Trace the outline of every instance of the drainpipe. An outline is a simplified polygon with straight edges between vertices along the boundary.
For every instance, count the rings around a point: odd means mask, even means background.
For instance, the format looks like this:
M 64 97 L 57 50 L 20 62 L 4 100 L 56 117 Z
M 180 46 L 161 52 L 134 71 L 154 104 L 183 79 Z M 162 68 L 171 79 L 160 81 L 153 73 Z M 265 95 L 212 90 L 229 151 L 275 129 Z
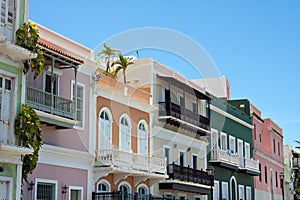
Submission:
M 77 78 L 78 68 L 76 65 L 75 70 L 75 79 L 74 94 L 74 108 L 75 106 L 74 111 L 74 118 L 76 121 L 77 117 Z

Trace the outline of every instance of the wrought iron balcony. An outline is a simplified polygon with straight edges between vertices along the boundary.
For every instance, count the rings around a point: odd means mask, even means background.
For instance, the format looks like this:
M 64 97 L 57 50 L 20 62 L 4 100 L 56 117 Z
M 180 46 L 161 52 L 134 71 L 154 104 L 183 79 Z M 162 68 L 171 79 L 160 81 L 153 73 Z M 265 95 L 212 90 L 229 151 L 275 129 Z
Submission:
M 168 118 L 170 123 L 171 123 L 192 131 L 196 129 L 201 134 L 205 136 L 210 127 L 210 120 L 207 118 L 199 114 L 189 110 L 174 103 L 170 102 L 159 102 L 159 115 L 160 119 L 164 119 L 168 120 Z M 203 130 L 205 131 L 200 131 L 198 130 Z
M 27 86 L 27 97 L 26 101 L 28 105 L 37 110 L 45 112 L 54 115 L 67 118 L 70 119 L 74 119 L 74 103 L 72 100 L 68 99 L 40 90 L 33 87 Z
M 210 162 L 214 162 L 224 166 L 227 167 L 237 169 L 239 165 L 238 155 L 235 153 L 231 153 L 230 151 L 221 149 L 212 149 L 211 152 L 211 158 Z
M 97 166 L 110 166 L 115 168 L 124 169 L 131 171 L 141 171 L 151 173 L 165 174 L 166 172 L 166 160 L 164 159 L 153 157 L 146 155 L 134 153 L 132 153 L 120 150 L 114 149 L 110 149 L 106 150 L 99 150 L 97 155 L 97 160 L 95 164 Z

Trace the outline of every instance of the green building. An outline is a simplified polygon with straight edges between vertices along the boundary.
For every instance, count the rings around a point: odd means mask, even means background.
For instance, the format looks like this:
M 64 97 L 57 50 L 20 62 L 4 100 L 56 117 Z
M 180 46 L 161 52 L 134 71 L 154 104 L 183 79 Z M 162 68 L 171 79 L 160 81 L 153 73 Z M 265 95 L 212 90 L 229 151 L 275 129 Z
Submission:
M 253 176 L 259 175 L 259 161 L 253 160 L 252 143 L 252 125 L 251 118 L 227 103 L 227 101 L 211 96 L 211 104 L 210 108 L 211 112 L 211 140 L 210 151 L 208 159 L 209 165 L 213 166 L 214 170 L 214 184 L 213 199 L 248 200 L 254 199 L 254 181 Z
M 25 77 L 22 73 L 23 65 L 22 60 L 34 58 L 35 55 L 31 52 L 15 44 L 15 34 L 20 25 L 27 20 L 28 0 L 2 0 L 1 2 L 0 39 L 0 199 L 20 199 L 21 195 L 22 171 L 22 155 L 31 153 L 30 149 L 21 147 L 17 145 L 18 143 L 14 133 L 14 120 L 20 109 L 22 103 L 24 103 L 25 86 Z

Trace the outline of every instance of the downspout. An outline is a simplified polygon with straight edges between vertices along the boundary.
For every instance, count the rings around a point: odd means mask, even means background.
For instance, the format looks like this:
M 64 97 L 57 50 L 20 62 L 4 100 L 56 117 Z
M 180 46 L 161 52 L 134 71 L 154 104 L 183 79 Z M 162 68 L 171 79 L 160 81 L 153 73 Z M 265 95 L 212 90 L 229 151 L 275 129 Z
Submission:
M 74 119 L 77 120 L 77 78 L 78 68 L 79 67 L 75 66 L 75 79 L 74 94 Z

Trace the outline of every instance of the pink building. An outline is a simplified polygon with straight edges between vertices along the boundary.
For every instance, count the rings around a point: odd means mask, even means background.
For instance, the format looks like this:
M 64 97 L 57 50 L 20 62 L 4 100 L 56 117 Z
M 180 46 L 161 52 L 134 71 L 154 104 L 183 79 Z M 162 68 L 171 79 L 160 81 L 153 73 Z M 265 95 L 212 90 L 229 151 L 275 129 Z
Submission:
M 90 96 L 90 76 L 93 70 L 90 70 L 87 64 L 92 54 L 91 50 L 52 31 L 38 24 L 40 35 L 39 45 L 43 48 L 45 59 L 45 71 L 34 80 L 32 72 L 27 75 L 26 96 L 25 103 L 34 108 L 42 123 L 42 131 L 44 144 L 40 150 L 37 168 L 28 177 L 28 184 L 23 184 L 23 199 L 91 199 L 92 168 L 93 156 L 94 152 L 92 142 L 92 138 L 88 136 L 91 128 L 90 123 L 91 114 L 89 110 L 92 100 Z

